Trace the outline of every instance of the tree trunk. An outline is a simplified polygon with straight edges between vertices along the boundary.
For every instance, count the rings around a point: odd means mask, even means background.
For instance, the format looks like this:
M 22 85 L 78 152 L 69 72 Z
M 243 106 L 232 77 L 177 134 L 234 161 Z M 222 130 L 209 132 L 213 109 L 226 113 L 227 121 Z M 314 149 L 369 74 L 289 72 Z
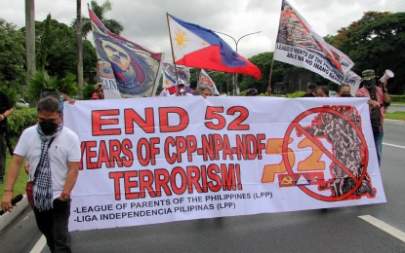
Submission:
M 35 13 L 34 0 L 25 0 L 25 10 L 26 32 L 25 36 L 26 44 L 26 57 L 27 71 L 26 80 L 27 84 L 32 78 L 36 70 L 35 55 Z
M 81 7 L 81 0 L 77 0 L 77 16 L 76 21 L 77 19 L 76 28 L 77 49 L 77 77 L 80 93 L 80 98 L 82 98 L 83 92 L 83 51 L 82 32 L 82 28 Z

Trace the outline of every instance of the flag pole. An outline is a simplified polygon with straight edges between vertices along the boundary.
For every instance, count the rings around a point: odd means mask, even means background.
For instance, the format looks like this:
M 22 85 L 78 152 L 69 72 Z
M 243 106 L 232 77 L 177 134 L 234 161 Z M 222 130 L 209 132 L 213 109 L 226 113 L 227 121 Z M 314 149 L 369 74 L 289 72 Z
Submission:
M 276 41 L 273 53 L 271 65 L 269 73 L 269 78 L 267 90 L 270 96 L 272 92 L 272 85 L 271 85 L 273 69 L 274 65 L 274 57 L 277 47 L 277 42 L 278 34 L 280 30 L 280 26 L 282 17 L 282 13 L 284 4 L 284 0 L 282 0 L 281 3 L 281 9 L 279 21 L 279 26 L 277 35 L 276 40 Z
M 272 60 L 270 69 L 269 74 L 269 78 L 268 82 L 267 91 L 268 95 L 270 96 L 272 92 L 272 84 L 271 86 L 272 77 L 274 62 L 274 51 L 273 53 Z
M 173 46 L 171 35 L 171 32 L 169 20 L 169 14 L 170 13 L 166 12 L 167 21 L 169 33 L 170 42 L 172 55 L 172 58 L 175 69 L 176 81 L 176 85 L 178 82 L 178 78 L 177 67 L 175 61 L 174 51 Z

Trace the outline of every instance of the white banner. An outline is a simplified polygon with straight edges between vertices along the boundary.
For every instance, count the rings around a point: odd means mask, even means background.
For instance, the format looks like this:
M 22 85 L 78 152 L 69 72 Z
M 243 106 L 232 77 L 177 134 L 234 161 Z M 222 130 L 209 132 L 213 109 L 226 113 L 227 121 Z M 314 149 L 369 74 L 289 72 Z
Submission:
M 261 97 L 210 97 L 206 99 L 196 96 L 171 98 L 159 97 L 118 100 L 78 101 L 73 105 L 65 104 L 64 124 L 80 135 L 82 154 L 82 169 L 72 195 L 70 230 L 84 230 L 128 226 L 204 218 L 290 211 L 381 203 L 386 201 L 377 160 L 369 116 L 367 98 L 308 98 L 292 99 Z
M 344 74 L 352 68 L 354 64 L 348 56 L 336 48 L 325 42 L 323 38 L 313 31 L 311 27 L 301 15 L 285 0 L 283 0 L 279 28 L 274 55 L 274 59 L 283 62 L 310 70 L 335 83 L 340 84 L 344 81 Z

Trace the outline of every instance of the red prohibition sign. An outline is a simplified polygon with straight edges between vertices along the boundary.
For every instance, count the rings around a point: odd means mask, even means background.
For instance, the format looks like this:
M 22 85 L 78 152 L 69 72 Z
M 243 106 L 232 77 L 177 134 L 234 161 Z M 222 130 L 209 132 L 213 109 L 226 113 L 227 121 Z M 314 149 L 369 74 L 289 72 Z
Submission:
M 313 191 L 304 185 L 300 185 L 298 186 L 303 192 L 312 197 L 319 200 L 331 202 L 344 200 L 353 194 L 361 185 L 363 180 L 367 176 L 368 160 L 368 150 L 365 138 L 361 130 L 350 118 L 329 107 L 316 107 L 308 110 L 302 113 L 295 118 L 287 129 L 283 139 L 282 154 L 283 162 L 287 171 L 288 175 L 294 178 L 294 174 L 292 166 L 288 158 L 288 149 L 289 139 L 294 129 L 301 132 L 312 142 L 339 167 L 347 173 L 355 182 L 355 186 L 351 190 L 344 194 L 339 196 L 326 196 Z M 299 123 L 305 118 L 315 113 L 329 113 L 341 118 L 354 129 L 360 141 L 360 145 L 362 158 L 362 166 L 364 166 L 360 177 L 355 177 L 351 171 L 328 150 L 323 145 L 316 137 L 306 131 Z

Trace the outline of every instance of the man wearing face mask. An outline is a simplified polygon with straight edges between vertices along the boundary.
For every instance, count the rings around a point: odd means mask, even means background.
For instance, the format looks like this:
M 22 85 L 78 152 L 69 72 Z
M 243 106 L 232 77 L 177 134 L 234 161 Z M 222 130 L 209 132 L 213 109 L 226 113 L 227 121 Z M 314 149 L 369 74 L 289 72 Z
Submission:
M 62 125 L 62 120 L 59 102 L 56 98 L 50 96 L 40 99 L 37 106 L 38 118 L 39 123 L 24 130 L 20 138 L 14 151 L 14 155 L 10 163 L 1 205 L 3 210 L 10 211 L 12 207 L 11 202 L 15 182 L 25 158 L 29 164 L 29 177 L 30 181 L 27 185 L 27 196 L 34 212 L 38 228 L 45 236 L 51 252 L 71 252 L 70 245 L 70 239 L 68 231 L 68 221 L 70 214 L 70 194 L 75 184 L 77 178 L 81 155 L 79 138 L 73 131 Z
M 388 99 L 390 99 L 389 95 L 379 87 L 377 85 L 375 77 L 375 70 L 369 69 L 362 72 L 363 87 L 358 90 L 356 94 L 357 97 L 366 97 L 370 98 L 368 102 L 370 110 L 370 118 L 372 127 L 379 165 L 381 165 L 382 148 L 383 132 L 384 105 L 389 102 Z

